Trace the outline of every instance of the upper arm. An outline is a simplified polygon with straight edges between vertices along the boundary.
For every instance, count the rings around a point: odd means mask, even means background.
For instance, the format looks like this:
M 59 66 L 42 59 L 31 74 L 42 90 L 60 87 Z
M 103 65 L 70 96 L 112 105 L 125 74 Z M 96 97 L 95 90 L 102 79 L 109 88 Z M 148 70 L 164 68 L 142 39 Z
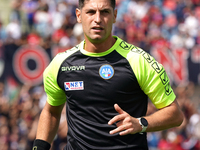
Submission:
M 178 103 L 176 99 L 169 105 L 167 106 L 166 107 L 173 107 L 177 109 L 179 109 L 180 108 Z M 163 109 L 162 107 L 161 109 Z M 165 108 L 165 107 L 164 107 L 164 108 Z
M 46 103 L 43 110 L 48 112 L 53 115 L 60 116 L 60 115 L 65 104 L 64 102 L 63 104 L 56 106 L 54 106 L 50 105 L 47 101 Z
M 182 123 L 184 116 L 182 111 L 176 99 L 171 103 L 171 104 L 165 107 L 160 109 L 160 110 L 165 109 L 165 113 L 166 117 L 168 113 L 173 119 L 174 117 L 176 121 L 180 123 Z
M 171 103 L 171 104 L 165 107 L 160 109 L 161 110 L 169 107 L 170 108 L 172 113 L 175 115 L 176 115 L 176 113 L 180 114 L 180 116 L 182 112 L 180 107 L 176 99 Z

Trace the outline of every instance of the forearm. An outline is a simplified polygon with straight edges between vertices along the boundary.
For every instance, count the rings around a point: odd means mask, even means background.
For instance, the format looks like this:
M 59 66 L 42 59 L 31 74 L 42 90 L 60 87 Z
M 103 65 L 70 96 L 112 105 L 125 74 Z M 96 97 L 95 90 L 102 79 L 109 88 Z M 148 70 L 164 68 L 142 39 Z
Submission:
M 58 106 L 61 108 L 57 109 L 60 111 L 56 111 L 56 112 L 52 110 L 52 106 L 50 110 L 49 108 L 49 104 L 46 104 L 44 108 L 41 113 L 39 121 L 38 126 L 36 137 L 36 139 L 40 139 L 45 141 L 49 143 L 53 143 L 52 142 L 57 132 L 59 126 L 60 118 L 60 114 L 63 107 L 64 106 Z
M 60 118 L 56 118 L 58 117 L 52 115 L 51 113 L 47 112 L 44 111 L 46 110 L 43 110 L 40 116 L 40 119 L 39 120 L 37 132 L 36 139 L 41 139 L 48 142 L 48 143 L 52 143 L 53 140 L 55 136 L 58 129 L 59 123 Z
M 164 108 L 157 111 L 153 114 L 149 116 L 144 116 L 148 122 L 148 126 L 146 130 L 146 132 L 150 132 L 163 130 L 174 127 L 178 126 L 182 123 L 184 116 L 183 118 L 183 114 L 176 100 L 172 103 L 172 104 Z M 142 131 L 142 127 L 139 122 L 138 119 L 131 116 L 126 112 L 120 108 L 116 103 L 114 106 L 116 111 L 120 114 L 115 116 L 110 120 L 109 120 L 108 124 L 111 125 L 115 123 L 116 123 L 117 127 L 109 132 L 111 134 L 119 133 L 121 136 L 129 134 L 134 134 Z
M 146 132 L 150 132 L 163 130 L 167 129 L 181 125 L 181 124 L 183 120 L 183 114 L 181 110 L 176 101 L 171 104 L 171 105 L 157 111 L 153 114 L 145 117 L 147 120 L 149 124 L 147 129 Z

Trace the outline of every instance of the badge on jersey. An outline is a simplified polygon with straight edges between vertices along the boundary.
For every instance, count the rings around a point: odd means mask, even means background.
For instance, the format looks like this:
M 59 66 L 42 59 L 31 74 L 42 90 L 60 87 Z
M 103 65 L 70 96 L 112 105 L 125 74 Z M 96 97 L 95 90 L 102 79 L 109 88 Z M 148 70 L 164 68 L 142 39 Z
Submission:
M 107 64 L 102 66 L 101 66 L 99 70 L 99 75 L 104 79 L 108 79 L 112 78 L 114 74 L 114 70 L 112 66 Z
M 78 90 L 84 90 L 84 85 L 83 81 L 76 81 L 74 82 L 64 82 L 65 91 Z

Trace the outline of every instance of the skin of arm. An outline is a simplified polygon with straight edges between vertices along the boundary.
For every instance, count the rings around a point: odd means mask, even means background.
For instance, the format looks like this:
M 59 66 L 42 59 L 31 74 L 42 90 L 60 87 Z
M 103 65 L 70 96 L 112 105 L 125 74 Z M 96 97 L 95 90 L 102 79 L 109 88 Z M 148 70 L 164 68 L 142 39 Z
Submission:
M 163 130 L 178 126 L 180 126 L 183 121 L 183 114 L 176 100 L 168 106 L 165 107 L 148 116 L 144 116 L 144 118 L 146 118 L 148 122 L 148 126 L 146 132 L 150 132 Z M 110 131 L 110 134 L 120 133 L 118 134 L 122 135 L 133 134 L 140 132 L 141 132 L 142 128 L 140 124 L 139 123 L 138 119 L 131 116 L 123 110 L 116 104 L 114 106 L 116 111 L 120 114 L 118 115 L 113 117 L 108 123 L 110 125 L 116 122 L 118 122 L 117 124 L 117 128 L 113 129 L 115 130 Z
M 158 111 L 149 116 L 144 117 L 148 120 L 149 124 L 148 127 L 147 132 L 151 132 L 163 130 L 168 129 L 174 127 L 180 126 L 182 124 L 184 117 L 184 116 L 178 104 L 177 100 L 176 99 L 173 103 L 168 106 L 158 110 Z
M 65 104 L 64 104 L 57 106 L 51 106 L 47 101 L 41 113 L 39 121 L 38 126 L 36 137 L 36 139 L 40 139 L 45 141 L 51 144 L 57 132 L 60 121 L 60 118 L 62 110 Z

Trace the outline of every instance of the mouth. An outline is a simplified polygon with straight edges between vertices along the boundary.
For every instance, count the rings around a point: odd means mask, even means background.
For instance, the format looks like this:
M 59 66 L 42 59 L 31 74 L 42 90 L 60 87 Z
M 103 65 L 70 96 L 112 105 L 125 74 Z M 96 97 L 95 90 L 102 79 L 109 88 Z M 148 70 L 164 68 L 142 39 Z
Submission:
M 92 27 L 92 29 L 98 31 L 102 31 L 104 29 L 101 27 Z

